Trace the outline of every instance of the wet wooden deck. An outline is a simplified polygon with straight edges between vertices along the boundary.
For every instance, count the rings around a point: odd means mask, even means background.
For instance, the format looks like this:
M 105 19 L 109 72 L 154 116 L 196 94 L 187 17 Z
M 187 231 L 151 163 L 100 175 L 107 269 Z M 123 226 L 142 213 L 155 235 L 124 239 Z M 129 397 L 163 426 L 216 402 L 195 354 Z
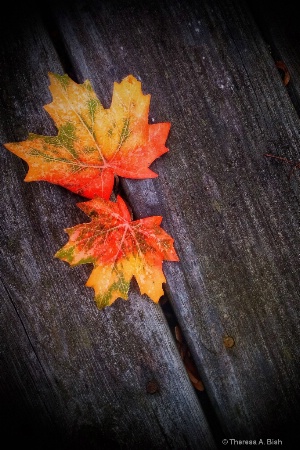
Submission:
M 91 269 L 87 265 L 74 268 L 52 257 L 66 242 L 65 229 L 87 219 L 74 204 L 84 199 L 60 187 L 44 182 L 25 183 L 26 163 L 1 146 L 1 248 L 0 375 L 1 435 L 30 445 L 31 449 L 71 450 L 118 449 L 224 449 L 223 439 L 238 448 L 233 440 L 270 440 L 290 449 L 294 437 L 299 439 L 300 401 L 300 271 L 300 172 L 288 176 L 292 165 L 264 156 L 265 152 L 300 162 L 300 51 L 295 16 L 288 2 L 279 9 L 270 3 L 235 1 L 124 1 L 76 0 L 15 8 L 1 17 L 0 74 L 0 143 L 25 140 L 29 132 L 54 136 L 57 130 L 42 106 L 50 102 L 48 71 L 67 75 L 80 84 L 88 78 L 105 107 L 109 107 L 113 84 L 131 73 L 141 81 L 144 94 L 151 93 L 150 123 L 169 121 L 172 125 L 167 144 L 169 151 L 150 166 L 159 175 L 157 179 L 139 180 L 120 179 L 121 187 L 137 218 L 162 214 L 164 229 L 173 236 L 180 263 L 163 263 L 166 277 L 165 295 L 157 305 L 141 294 L 133 281 L 128 302 L 119 299 L 110 307 L 98 311 L 93 299 L 93 290 L 84 286 Z M 205 390 L 195 389 L 179 350 L 174 330 L 179 328 Z M 286 86 L 275 61 L 284 61 L 291 78 Z

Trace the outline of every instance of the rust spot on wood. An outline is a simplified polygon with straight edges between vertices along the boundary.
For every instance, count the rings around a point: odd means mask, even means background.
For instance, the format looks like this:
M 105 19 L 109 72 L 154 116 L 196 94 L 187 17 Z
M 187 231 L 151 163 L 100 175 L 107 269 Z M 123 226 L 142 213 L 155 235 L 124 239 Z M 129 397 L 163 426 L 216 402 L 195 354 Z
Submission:
M 153 379 L 154 380 L 151 380 L 147 383 L 146 388 L 147 393 L 152 394 L 153 394 L 159 391 L 159 385 L 157 381 Z
M 235 344 L 235 343 L 234 339 L 230 336 L 225 336 L 223 339 L 223 343 L 226 349 L 227 348 L 232 348 Z

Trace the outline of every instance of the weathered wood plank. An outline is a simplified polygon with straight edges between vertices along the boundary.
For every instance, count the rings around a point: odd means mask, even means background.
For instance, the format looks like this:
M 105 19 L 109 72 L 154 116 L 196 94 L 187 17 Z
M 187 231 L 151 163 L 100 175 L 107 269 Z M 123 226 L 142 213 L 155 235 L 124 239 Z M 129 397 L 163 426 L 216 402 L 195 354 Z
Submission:
M 282 4 L 275 3 L 268 0 L 261 2 L 257 0 L 248 0 L 249 6 L 257 22 L 267 46 L 268 46 L 271 54 L 275 61 L 279 61 L 284 63 L 289 72 L 290 80 L 286 87 L 286 89 L 299 115 L 300 115 L 300 43 L 299 22 L 297 6 L 293 1 L 287 1 Z
M 160 306 L 141 296 L 133 284 L 130 301 L 118 301 L 112 307 L 99 311 L 95 306 L 92 289 L 84 287 L 90 268 L 81 266 L 73 270 L 61 261 L 53 258 L 54 253 L 68 240 L 64 229 L 87 219 L 75 205 L 82 198 L 46 182 L 27 183 L 23 182 L 28 166 L 1 145 L 1 230 L 0 381 L 1 438 L 7 437 L 11 446 L 20 442 L 29 445 L 31 449 L 116 449 L 215 448 L 214 442 L 194 390 L 188 378 Z M 25 8 L 2 17 L 0 59 L 0 128 L 1 144 L 26 139 L 29 132 L 47 135 L 56 135 L 56 129 L 42 106 L 50 102 L 48 72 L 65 73 L 38 14 Z M 158 385 L 157 392 L 147 392 L 147 384 L 154 379 Z
M 299 408 L 299 308 L 300 220 L 298 178 L 289 180 L 282 168 L 273 164 L 262 155 L 267 152 L 276 152 L 280 147 L 299 155 L 299 122 L 272 58 L 244 1 L 185 2 L 164 0 L 148 2 L 130 1 L 122 2 L 95 0 L 65 7 L 55 15 L 71 62 L 79 76 L 78 81 L 91 80 L 98 95 L 109 107 L 113 81 L 119 81 L 130 73 L 140 78 L 145 93 L 152 93 L 150 119 L 154 122 L 171 121 L 172 126 L 168 144 L 170 151 L 151 166 L 159 175 L 158 179 L 141 181 L 121 180 L 137 218 L 157 214 L 164 216 L 163 226 L 174 238 L 181 262 L 164 264 L 168 282 L 166 289 L 203 378 L 207 390 L 228 437 L 238 439 L 282 439 L 286 445 L 293 435 L 298 436 Z M 223 344 L 227 336 L 232 337 L 236 345 L 229 349 Z

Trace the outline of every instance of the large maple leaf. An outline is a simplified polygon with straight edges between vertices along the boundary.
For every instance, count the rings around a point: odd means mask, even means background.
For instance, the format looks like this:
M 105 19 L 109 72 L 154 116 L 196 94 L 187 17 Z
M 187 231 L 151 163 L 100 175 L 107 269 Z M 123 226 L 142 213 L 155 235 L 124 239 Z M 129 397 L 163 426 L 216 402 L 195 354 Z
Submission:
M 97 198 L 77 205 L 92 218 L 91 222 L 74 226 L 65 230 L 69 236 L 69 242 L 54 255 L 74 266 L 87 263 L 92 263 L 94 267 L 86 285 L 94 288 L 97 307 L 102 308 L 111 304 L 119 297 L 127 300 L 131 278 L 135 277 L 142 294 L 147 294 L 154 302 L 158 302 L 163 293 L 162 285 L 166 280 L 162 270 L 162 260 L 179 261 L 173 245 L 174 240 L 160 227 L 162 216 L 153 216 L 131 222 L 131 216 L 125 203 L 119 195 L 116 202 Z
M 151 162 L 169 150 L 164 146 L 171 126 L 169 122 L 153 124 L 148 124 L 150 96 L 142 94 L 141 83 L 130 74 L 119 83 L 114 83 L 113 95 L 110 108 L 106 109 L 101 104 L 88 80 L 81 84 L 77 84 L 66 75 L 49 74 L 50 90 L 53 102 L 44 107 L 54 121 L 58 131 L 57 136 L 43 136 L 30 133 L 27 140 L 5 144 L 6 148 L 26 161 L 30 167 L 24 181 L 35 181 L 44 180 L 64 187 L 87 198 L 101 197 L 109 200 L 113 187 L 115 174 L 123 177 L 140 179 L 145 178 L 152 178 L 158 175 L 149 169 Z

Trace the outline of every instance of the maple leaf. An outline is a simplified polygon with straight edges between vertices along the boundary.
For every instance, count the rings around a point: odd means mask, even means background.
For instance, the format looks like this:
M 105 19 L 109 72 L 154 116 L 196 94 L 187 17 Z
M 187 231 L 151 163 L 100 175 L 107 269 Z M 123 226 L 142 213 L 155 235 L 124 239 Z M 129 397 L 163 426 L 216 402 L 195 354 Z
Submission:
M 6 148 L 26 161 L 29 167 L 25 181 L 46 181 L 60 185 L 87 198 L 101 197 L 109 200 L 113 188 L 115 175 L 134 179 L 151 178 L 158 176 L 148 168 L 152 162 L 168 150 L 165 145 L 170 128 L 170 122 L 152 124 L 148 124 L 150 96 L 142 93 L 140 82 L 130 74 L 119 83 L 114 83 L 113 95 L 110 108 L 106 109 L 101 105 L 88 79 L 82 84 L 77 84 L 67 76 L 49 73 L 52 102 L 44 107 L 54 121 L 58 131 L 57 136 L 44 136 L 30 133 L 26 141 L 3 144 Z
M 131 280 L 134 276 L 142 294 L 147 294 L 156 304 L 163 293 L 162 285 L 166 280 L 162 270 L 162 260 L 175 261 L 179 260 L 173 245 L 174 240 L 160 227 L 162 216 L 154 216 L 132 221 L 129 211 L 123 199 L 118 195 L 116 202 L 98 198 L 77 204 L 83 211 L 92 218 L 91 222 L 77 225 L 65 230 L 69 236 L 69 242 L 56 253 L 55 257 L 67 262 L 72 266 L 88 263 L 92 263 L 94 267 L 86 285 L 95 289 L 95 299 L 98 307 L 102 308 L 113 303 L 119 297 L 127 299 Z

